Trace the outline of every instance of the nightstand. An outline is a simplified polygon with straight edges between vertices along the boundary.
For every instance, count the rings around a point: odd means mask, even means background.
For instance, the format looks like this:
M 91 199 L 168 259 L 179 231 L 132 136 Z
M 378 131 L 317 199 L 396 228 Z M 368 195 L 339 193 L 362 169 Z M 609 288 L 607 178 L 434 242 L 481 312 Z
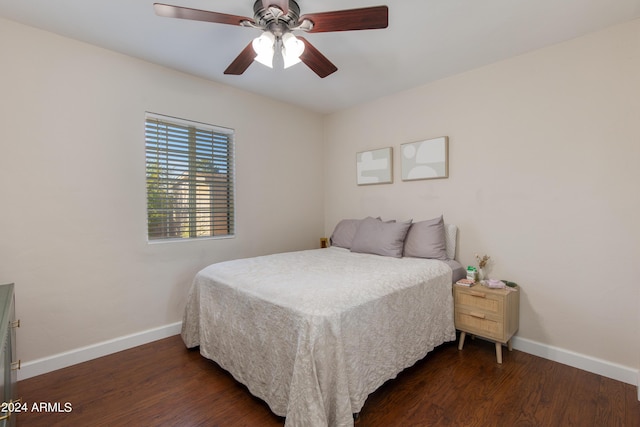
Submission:
M 495 341 L 497 363 L 502 364 L 502 344 L 506 344 L 511 352 L 512 348 L 511 338 L 519 328 L 519 310 L 520 288 L 495 289 L 476 284 L 470 288 L 454 284 L 455 317 L 455 328 L 461 331 L 458 349 L 462 350 L 467 333 Z

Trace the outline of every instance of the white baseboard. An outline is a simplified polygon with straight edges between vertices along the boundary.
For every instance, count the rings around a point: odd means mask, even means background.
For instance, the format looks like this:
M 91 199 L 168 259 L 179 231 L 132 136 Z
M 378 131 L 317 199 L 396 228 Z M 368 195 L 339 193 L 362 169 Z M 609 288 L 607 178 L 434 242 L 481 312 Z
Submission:
M 582 354 L 577 353 L 561 348 L 551 346 L 527 339 L 516 337 L 512 337 L 513 348 L 531 354 L 550 360 L 567 365 L 593 373 L 639 387 L 638 392 L 638 398 L 640 401 L 640 372 L 636 369 L 614 363 Z
M 182 322 L 171 324 L 121 337 L 47 357 L 22 363 L 18 375 L 18 381 L 22 380 L 84 362 L 144 344 L 161 339 L 180 334 Z

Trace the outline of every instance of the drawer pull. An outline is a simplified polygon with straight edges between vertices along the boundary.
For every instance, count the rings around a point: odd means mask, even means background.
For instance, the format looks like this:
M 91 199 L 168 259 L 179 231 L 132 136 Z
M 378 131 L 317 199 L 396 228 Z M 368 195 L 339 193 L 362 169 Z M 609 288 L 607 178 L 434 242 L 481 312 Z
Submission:
M 485 314 L 481 313 L 471 312 L 469 314 L 473 317 L 479 318 L 481 319 L 485 319 Z
M 486 294 L 481 292 L 476 291 L 472 291 L 469 293 L 473 296 L 482 298 L 486 298 Z

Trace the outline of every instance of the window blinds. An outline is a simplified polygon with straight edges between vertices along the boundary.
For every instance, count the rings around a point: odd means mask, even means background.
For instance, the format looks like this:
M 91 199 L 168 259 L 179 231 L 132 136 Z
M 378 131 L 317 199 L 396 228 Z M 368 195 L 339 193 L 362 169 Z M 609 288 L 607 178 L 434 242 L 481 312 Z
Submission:
M 146 147 L 146 169 L 148 236 L 149 240 L 168 239 L 182 239 L 219 236 L 232 236 L 234 232 L 234 191 L 233 130 L 148 113 L 146 117 L 145 135 Z

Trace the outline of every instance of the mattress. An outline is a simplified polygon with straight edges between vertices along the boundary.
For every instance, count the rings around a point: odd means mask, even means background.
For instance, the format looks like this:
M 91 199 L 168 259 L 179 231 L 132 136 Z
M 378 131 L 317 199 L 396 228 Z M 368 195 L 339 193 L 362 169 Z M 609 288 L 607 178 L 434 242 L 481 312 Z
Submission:
M 286 417 L 285 426 L 353 426 L 353 414 L 361 410 L 369 394 L 442 343 L 455 340 L 452 291 L 452 268 L 443 261 L 414 258 L 395 258 L 349 252 L 346 248 L 332 248 L 287 253 L 223 262 L 209 266 L 197 274 L 188 297 L 182 329 L 182 337 L 187 347 L 200 346 L 201 355 L 216 362 L 247 387 L 252 394 L 264 400 L 275 414 Z

